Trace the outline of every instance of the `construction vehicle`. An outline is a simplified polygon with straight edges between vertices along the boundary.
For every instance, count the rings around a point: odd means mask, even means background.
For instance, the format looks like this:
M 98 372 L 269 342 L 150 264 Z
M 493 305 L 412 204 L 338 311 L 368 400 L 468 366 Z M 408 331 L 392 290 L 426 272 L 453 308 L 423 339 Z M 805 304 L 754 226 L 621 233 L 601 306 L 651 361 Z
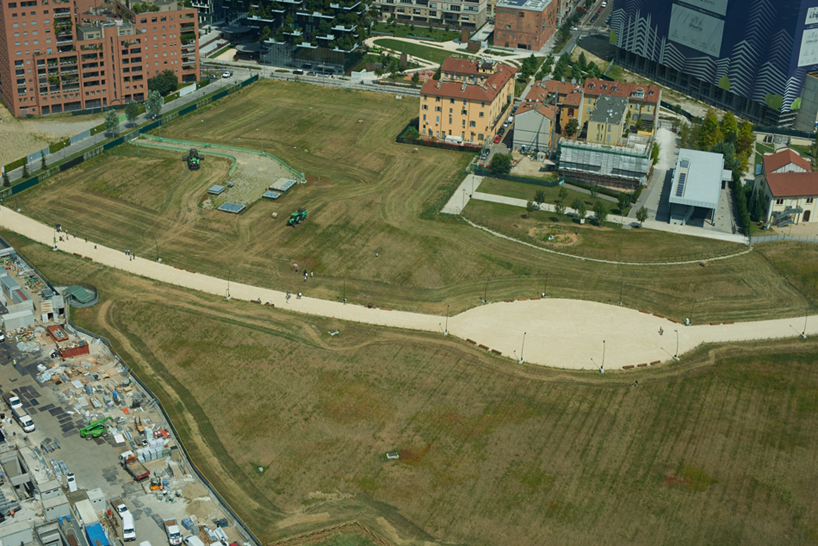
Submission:
M 298 209 L 296 213 L 292 213 L 287 223 L 288 226 L 295 226 L 302 221 L 307 219 L 307 209 Z
M 88 425 L 80 430 L 80 434 L 81 438 L 97 438 L 105 434 L 106 430 L 105 423 L 114 421 L 113 417 L 108 416 L 101 420 L 93 421 Z
M 11 410 L 23 407 L 22 406 L 22 403 L 19 397 L 13 392 L 3 393 L 3 398 Z
M 182 156 L 182 160 L 187 162 L 189 170 L 198 170 L 200 167 L 200 162 L 204 160 L 204 156 L 200 155 L 196 149 L 190 149 L 188 153 Z
M 182 542 L 182 538 L 180 529 L 175 519 L 165 520 L 164 524 L 170 546 L 179 546 Z
M 132 451 L 126 451 L 120 454 L 120 463 L 133 478 L 138 482 L 150 477 L 150 473 L 147 469 L 138 459 Z

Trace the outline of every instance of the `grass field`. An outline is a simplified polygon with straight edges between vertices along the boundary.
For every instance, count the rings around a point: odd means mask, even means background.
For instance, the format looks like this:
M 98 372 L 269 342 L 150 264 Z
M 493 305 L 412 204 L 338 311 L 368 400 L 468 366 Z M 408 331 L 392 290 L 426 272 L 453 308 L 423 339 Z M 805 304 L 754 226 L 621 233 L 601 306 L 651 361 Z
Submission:
M 162 129 L 162 136 L 201 142 L 206 119 L 209 141 L 260 149 L 278 156 L 300 171 L 301 155 L 309 182 L 277 202 L 259 202 L 239 217 L 198 208 L 200 193 L 224 175 L 208 160 L 193 179 L 174 154 L 133 157 L 134 149 L 122 147 L 53 178 L 16 198 L 18 208 L 48 224 L 59 222 L 82 237 L 144 256 L 159 253 L 164 262 L 224 278 L 229 270 L 232 280 L 337 300 L 345 295 L 351 301 L 444 314 L 448 305 L 454 313 L 479 304 L 489 277 L 489 300 L 539 295 L 546 273 L 554 296 L 605 302 L 618 301 L 620 281 L 625 282 L 625 305 L 679 318 L 686 317 L 694 300 L 700 320 L 738 320 L 799 315 L 805 306 L 815 309 L 815 303 L 795 287 L 787 270 L 778 270 L 780 260 L 767 260 L 757 251 L 735 260 L 662 269 L 614 266 L 548 255 L 484 233 L 463 222 L 437 213 L 462 179 L 470 154 L 394 143 L 394 138 L 417 113 L 417 100 L 380 94 L 337 90 L 295 83 L 262 81 L 223 100 L 198 115 L 178 120 Z M 615 240 L 603 240 L 588 250 L 596 255 L 693 254 L 710 243 L 706 240 L 632 231 Z M 284 218 L 300 206 L 309 209 L 309 220 L 296 229 L 286 227 Z M 496 214 L 516 224 L 522 210 L 497 210 Z M 307 286 L 292 264 L 316 272 Z M 812 248 L 804 245 L 803 264 L 818 263 Z M 144 172 L 145 184 L 121 184 L 116 173 L 127 181 Z M 172 187 L 172 198 L 161 198 Z
M 404 52 L 409 55 L 425 59 L 438 64 L 442 64 L 447 57 L 452 56 L 450 51 L 435 47 L 425 46 L 413 43 L 387 38 L 379 38 L 374 40 L 374 43 L 379 46 L 388 48 L 398 52 Z M 465 58 L 474 57 L 471 55 L 459 52 L 457 56 Z
M 393 27 L 384 22 L 376 22 L 372 28 L 372 32 L 390 33 L 394 36 L 399 37 L 419 37 L 426 38 L 441 42 L 459 39 L 461 35 L 460 31 L 448 30 L 444 28 L 432 28 L 421 26 L 416 26 L 411 30 L 409 25 L 402 24 L 398 24 Z
M 109 337 L 125 360 L 162 399 L 194 460 L 264 543 L 350 520 L 358 520 L 393 544 L 519 545 L 613 543 L 642 544 L 815 544 L 818 540 L 818 502 L 815 497 L 818 438 L 818 340 L 704 348 L 673 365 L 629 373 L 592 374 L 514 365 L 454 340 L 432 335 L 368 327 L 294 315 L 282 311 L 210 297 L 132 277 L 3 233 L 57 284 L 87 282 L 100 288 L 101 304 L 73 312 L 76 323 Z M 395 449 L 402 455 L 400 461 L 387 461 L 383 453 Z M 333 338 L 326 333 L 336 327 L 342 332 Z M 345 544 L 336 536 L 325 543 Z
M 550 204 L 561 202 L 567 207 L 572 207 L 575 200 L 579 199 L 587 205 L 588 210 L 592 210 L 594 201 L 589 194 L 574 190 L 566 187 L 567 196 L 564 201 L 559 198 L 560 186 L 543 186 L 490 178 L 485 178 L 476 191 L 480 192 L 534 201 L 537 192 L 541 190 L 545 195 L 545 203 Z M 603 199 L 609 211 L 614 214 L 620 214 L 617 203 Z

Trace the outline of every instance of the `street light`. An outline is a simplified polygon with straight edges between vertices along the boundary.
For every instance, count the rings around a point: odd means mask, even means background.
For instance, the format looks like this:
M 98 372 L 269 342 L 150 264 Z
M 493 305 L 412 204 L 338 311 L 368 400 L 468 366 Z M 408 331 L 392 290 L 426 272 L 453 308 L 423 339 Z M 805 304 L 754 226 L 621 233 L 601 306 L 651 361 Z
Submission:
M 544 290 L 542 294 L 542 297 L 544 298 L 548 297 L 546 296 L 547 292 L 547 286 L 549 274 L 547 272 L 545 276 Z
M 802 339 L 806 339 L 806 332 L 808 313 L 808 309 L 809 308 L 805 307 L 805 322 L 803 331 L 801 335 Z
M 465 206 L 466 190 L 467 189 L 463 188 L 463 197 L 462 201 L 461 214 Z
M 623 285 L 623 281 L 620 281 L 620 292 L 618 305 L 621 306 L 622 306 L 622 301 Z
M 487 292 L 488 284 L 490 280 L 490 277 L 487 277 L 487 279 L 484 292 L 484 297 L 482 303 L 485 304 L 487 303 Z
M 205 131 L 205 146 L 208 147 L 207 127 L 206 121 L 207 120 L 202 119 L 202 123 L 204 123 Z
M 678 351 L 679 353 L 679 336 L 678 329 L 675 329 L 676 335 L 676 351 L 674 356 L 674 360 L 678 362 L 679 360 Z
M 231 271 L 229 268 L 228 272 L 227 289 L 227 294 L 226 299 L 229 301 L 231 297 L 230 294 L 230 283 Z
M 524 352 L 524 347 L 525 339 L 527 332 L 524 332 L 522 340 L 521 352 L 520 357 L 518 364 L 523 364 L 524 362 L 523 354 Z
M 600 372 L 603 373 L 604 373 L 604 366 L 606 350 L 606 342 L 607 341 L 603 340 L 603 350 L 602 363 L 600 368 Z
M 346 279 L 344 276 L 343 281 L 343 303 L 345 304 L 347 301 L 345 293 L 346 285 Z
M 697 302 L 697 300 L 694 300 L 693 305 L 692 304 L 690 315 L 688 319 L 689 325 L 692 325 L 693 323 L 693 319 L 692 321 L 693 315 L 693 311 Z
M 156 247 L 156 250 L 157 262 L 159 262 L 159 257 L 158 242 L 156 238 L 156 236 L 154 236 L 155 243 Z
M 449 304 L 447 304 L 446 319 L 445 325 L 444 336 L 448 336 L 448 324 L 449 308 Z

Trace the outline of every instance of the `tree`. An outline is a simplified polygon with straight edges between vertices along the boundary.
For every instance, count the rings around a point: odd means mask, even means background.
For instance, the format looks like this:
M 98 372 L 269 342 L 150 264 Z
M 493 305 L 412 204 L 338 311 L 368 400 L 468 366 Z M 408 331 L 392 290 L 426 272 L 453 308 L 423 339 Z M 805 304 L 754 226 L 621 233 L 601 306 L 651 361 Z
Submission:
M 656 165 L 659 159 L 661 147 L 659 143 L 654 141 L 651 152 L 652 165 Z M 683 127 L 687 127 L 685 124 Z
M 536 206 L 534 202 L 529 200 L 526 204 L 526 209 L 528 217 L 529 216 L 536 210 Z
M 587 70 L 588 66 L 587 60 L 585 55 L 584 52 L 581 52 L 575 64 L 583 73 Z
M 726 141 L 734 144 L 737 142 L 738 134 L 738 126 L 736 118 L 732 112 L 728 111 L 723 116 L 721 124 L 721 131 Z
M 558 216 L 558 220 L 559 222 L 559 218 L 565 214 L 565 209 L 566 209 L 565 205 L 561 203 L 557 203 L 554 207 L 555 211 Z
M 416 73 L 413 73 L 411 80 L 414 85 L 416 85 L 419 83 L 420 77 L 418 72 L 414 72 Z
M 738 135 L 735 148 L 745 171 L 749 160 L 754 150 L 755 137 L 753 132 L 753 128 L 751 122 L 744 120 L 739 126 Z
M 579 67 L 577 64 L 574 64 L 571 70 L 571 78 L 577 82 L 581 82 L 584 80 L 583 76 L 583 72 Z
M 598 190 L 595 186 L 591 186 L 589 190 L 589 194 L 592 200 L 596 200 L 598 196 Z
M 147 100 L 145 104 L 147 114 L 153 119 L 157 118 L 160 114 L 164 103 L 164 100 L 159 92 L 155 90 L 151 90 L 148 94 Z
M 583 200 L 577 198 L 572 205 L 580 219 L 584 219 L 587 213 L 587 206 Z
M 622 192 L 618 197 L 618 207 L 621 215 L 626 215 L 626 210 L 630 203 L 630 197 Z
M 42 170 L 46 170 L 47 166 L 46 159 L 44 151 L 42 151 L 40 152 L 41 158 L 41 168 Z
M 512 158 L 511 154 L 495 153 L 492 157 L 489 167 L 490 172 L 493 174 L 507 174 L 511 172 L 512 162 Z
M 535 196 L 534 201 L 539 204 L 541 204 L 545 202 L 545 194 L 544 190 L 538 190 L 535 192 Z
M 22 167 L 22 178 L 25 178 L 29 176 L 29 172 L 27 163 L 24 163 Z
M 568 196 L 568 192 L 566 188 L 564 186 L 560 186 L 559 193 L 558 191 L 558 196 L 561 201 L 565 201 L 566 200 Z
M 706 151 L 711 149 L 714 145 L 723 139 L 718 119 L 714 110 L 709 109 L 704 118 L 700 126 L 698 149 Z
M 594 202 L 593 206 L 593 210 L 596 216 L 597 220 L 597 225 L 602 225 L 606 221 L 608 213 L 607 207 L 603 201 L 599 199 Z
M 175 91 L 178 87 L 178 80 L 176 74 L 171 70 L 165 70 L 160 74 L 148 80 L 148 89 L 158 91 L 163 97 Z
M 440 81 L 441 79 L 441 66 L 443 65 L 440 65 L 437 69 L 433 76 L 433 80 Z
M 139 104 L 133 101 L 129 101 L 126 105 L 125 109 L 125 113 L 128 121 L 132 126 L 139 114 Z
M 578 131 L 578 121 L 576 118 L 572 118 L 572 119 L 568 121 L 564 130 L 566 134 L 569 138 L 573 137 Z
M 105 128 L 105 132 L 114 135 L 118 133 L 119 127 L 119 121 L 117 113 L 113 110 L 109 110 L 105 115 L 104 122 Z
M 647 220 L 648 216 L 648 210 L 643 206 L 638 209 L 636 213 L 636 217 L 640 224 L 640 226 Z
M 6 187 L 11 187 L 11 184 L 10 179 L 7 172 L 3 171 L 2 176 L 3 186 Z

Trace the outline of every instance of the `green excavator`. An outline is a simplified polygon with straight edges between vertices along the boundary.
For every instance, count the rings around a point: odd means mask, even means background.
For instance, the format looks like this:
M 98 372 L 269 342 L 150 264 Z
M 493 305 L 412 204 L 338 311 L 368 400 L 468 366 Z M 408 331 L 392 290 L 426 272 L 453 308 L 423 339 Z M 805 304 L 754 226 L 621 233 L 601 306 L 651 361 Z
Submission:
M 114 422 L 114 418 L 110 416 L 100 420 L 93 421 L 88 425 L 80 430 L 80 434 L 81 438 L 97 438 L 103 435 L 106 431 L 105 422 Z
M 307 209 L 298 209 L 296 213 L 292 213 L 287 223 L 288 226 L 294 227 L 302 221 L 307 219 Z

